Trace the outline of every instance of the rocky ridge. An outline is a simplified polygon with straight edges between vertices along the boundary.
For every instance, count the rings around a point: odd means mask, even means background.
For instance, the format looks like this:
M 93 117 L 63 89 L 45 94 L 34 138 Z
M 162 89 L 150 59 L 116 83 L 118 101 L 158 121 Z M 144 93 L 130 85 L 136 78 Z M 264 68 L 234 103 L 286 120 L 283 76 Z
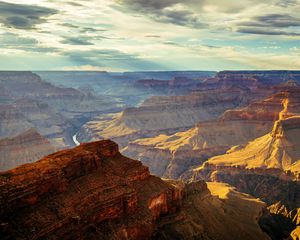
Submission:
M 235 192 L 232 188 L 225 186 L 208 186 L 215 195 L 211 195 L 205 182 L 201 181 L 188 184 L 174 181 L 164 181 L 157 177 L 150 175 L 148 169 L 139 162 L 122 156 L 118 150 L 118 145 L 111 141 L 107 140 L 98 142 L 83 144 L 73 149 L 61 151 L 50 155 L 34 163 L 26 164 L 11 170 L 0 173 L 0 214 L 1 218 L 0 231 L 1 239 L 10 239 L 14 238 L 27 239 L 160 239 L 169 239 L 173 236 L 181 236 L 185 239 L 224 239 L 240 239 L 252 239 L 253 234 L 261 239 L 269 239 L 258 226 L 257 220 L 260 216 L 264 207 L 263 203 L 245 195 Z M 250 203 L 252 212 L 244 210 Z M 229 224 L 216 231 L 224 222 Z M 245 218 L 245 225 L 240 219 Z
M 286 89 L 264 100 L 252 103 L 246 107 L 231 110 L 227 110 L 219 119 L 215 120 L 200 122 L 187 131 L 179 132 L 170 135 L 164 134 L 149 138 L 144 138 L 132 141 L 128 145 L 122 152 L 126 155 L 143 161 L 150 169 L 152 173 L 166 177 L 177 178 L 191 167 L 201 163 L 211 157 L 216 155 L 223 154 L 232 147 L 237 150 L 249 141 L 262 136 L 272 130 L 275 121 L 282 115 L 291 116 L 296 114 L 300 114 L 300 91 L 298 87 Z

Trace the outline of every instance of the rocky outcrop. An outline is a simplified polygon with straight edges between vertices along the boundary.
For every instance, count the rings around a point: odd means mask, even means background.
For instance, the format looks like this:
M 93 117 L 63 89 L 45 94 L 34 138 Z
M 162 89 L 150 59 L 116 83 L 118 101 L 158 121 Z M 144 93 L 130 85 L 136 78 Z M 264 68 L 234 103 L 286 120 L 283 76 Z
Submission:
M 272 132 L 257 139 L 240 148 L 236 148 L 229 150 L 227 154 L 214 157 L 208 160 L 207 163 L 217 166 L 239 166 L 247 169 L 258 168 L 270 168 L 279 169 L 283 171 L 291 171 L 297 176 L 300 171 L 299 165 L 300 155 L 300 151 L 298 147 L 300 144 L 299 133 L 300 135 L 300 116 L 293 117 L 290 117 L 286 119 L 279 120 L 275 122 Z
M 299 239 L 299 218 L 300 208 L 291 211 L 286 208 L 281 202 L 276 202 L 278 203 L 273 204 L 267 208 L 264 212 L 263 216 L 260 218 L 259 223 L 264 232 L 268 233 L 269 237 L 270 235 L 272 239 L 291 239 L 295 240 Z
M 207 187 L 201 182 L 193 182 L 186 186 L 185 193 L 186 197 L 184 198 L 181 209 L 176 215 L 163 217 L 153 238 L 154 239 L 222 239 L 226 240 L 233 239 L 253 239 L 253 236 L 258 239 L 269 239 L 269 237 L 262 231 L 257 223 L 257 219 L 262 215 L 265 204 L 259 200 L 255 199 L 248 195 L 237 192 L 234 188 L 222 183 L 208 183 Z M 208 189 L 205 191 L 199 191 L 199 189 Z
M 191 167 L 201 163 L 211 157 L 222 154 L 232 147 L 237 150 L 249 141 L 257 138 L 271 131 L 275 121 L 284 115 L 286 116 L 292 116 L 296 114 L 300 114 L 300 92 L 299 88 L 292 88 L 273 95 L 265 100 L 255 102 L 246 107 L 228 110 L 217 120 L 201 122 L 189 130 L 169 135 L 163 134 L 153 137 L 140 139 L 130 142 L 126 148 L 122 151 L 125 155 L 141 160 L 149 167 L 151 172 L 158 175 L 173 178 L 177 178 Z
M 51 155 L 35 163 L 25 165 L 1 174 L 0 196 L 1 208 L 1 228 L 2 236 L 10 238 L 51 239 L 107 239 L 112 238 L 127 239 L 129 235 L 131 239 L 142 239 L 149 237 L 154 227 L 154 223 L 161 214 L 176 211 L 177 202 L 181 196 L 181 189 L 172 187 L 158 178 L 151 176 L 147 168 L 143 166 L 140 162 L 123 157 L 118 151 L 118 146 L 110 141 L 103 141 L 79 146 L 75 149 L 62 151 Z
M 238 239 L 242 237 L 249 240 L 252 235 L 259 236 L 263 239 L 268 239 L 259 228 L 256 220 L 262 211 L 264 204 L 249 197 L 233 191 L 228 187 L 219 187 L 213 193 L 222 192 L 223 197 L 212 196 L 203 181 L 188 184 L 172 181 L 164 181 L 157 177 L 150 175 L 148 169 L 139 162 L 125 157 L 119 153 L 117 143 L 107 140 L 87 144 L 83 144 L 74 149 L 61 151 L 48 156 L 34 163 L 26 164 L 6 172 L 0 173 L 0 233 L 1 239 L 149 239 L 169 239 L 176 235 L 182 239 Z M 251 204 L 251 212 L 244 212 L 245 207 Z M 244 222 L 240 221 L 243 217 Z
M 211 158 L 207 161 L 199 168 L 194 171 L 194 177 L 200 174 L 203 178 L 218 181 L 222 181 L 227 182 L 237 187 L 241 191 L 250 193 L 265 200 L 266 202 L 271 204 L 278 201 L 282 201 L 286 198 L 284 203 L 295 207 L 300 204 L 300 200 L 298 196 L 299 190 L 298 182 L 299 178 L 299 164 L 300 156 L 299 147 L 300 119 L 299 115 L 285 119 L 281 119 L 275 122 L 273 130 L 269 133 L 248 143 L 247 145 L 237 148 L 233 148 L 225 154 Z M 290 191 L 287 198 L 283 195 L 284 190 Z M 262 187 L 258 188 L 256 184 L 263 184 L 268 190 Z M 274 182 L 277 182 L 276 186 L 277 192 L 273 189 Z M 291 189 L 284 185 L 291 186 Z
M 44 156 L 54 152 L 55 148 L 51 145 L 49 141 L 38 133 L 35 129 L 30 129 L 14 137 L 10 138 L 5 138 L 0 140 L 0 171 L 2 171 L 10 169 L 26 163 L 30 163 L 40 159 Z
M 232 148 L 226 154 L 214 157 L 205 162 L 202 166 L 191 171 L 183 176 L 189 180 L 191 176 L 192 180 L 203 179 L 220 182 L 225 182 L 234 186 L 240 191 L 248 193 L 263 200 L 268 204 L 271 205 L 261 221 L 262 228 L 274 239 L 284 239 L 290 236 L 297 239 L 299 221 L 297 222 L 300 203 L 299 162 L 300 158 L 299 143 L 300 125 L 300 115 L 296 115 L 294 110 L 298 108 L 298 103 L 289 105 L 287 101 L 283 100 L 284 109 L 279 113 L 279 119 L 275 123 L 272 131 L 265 135 L 250 142 L 246 145 L 238 148 Z

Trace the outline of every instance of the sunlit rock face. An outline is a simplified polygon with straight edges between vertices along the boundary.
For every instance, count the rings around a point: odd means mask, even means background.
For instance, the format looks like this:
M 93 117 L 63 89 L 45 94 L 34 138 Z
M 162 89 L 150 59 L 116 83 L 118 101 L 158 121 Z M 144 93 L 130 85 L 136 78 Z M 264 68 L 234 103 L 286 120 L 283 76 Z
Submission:
M 214 157 L 208 160 L 207 163 L 217 166 L 239 166 L 247 169 L 262 168 L 262 169 L 269 168 L 280 169 L 284 171 L 290 171 L 297 175 L 300 170 L 299 166 L 300 154 L 300 149 L 296 146 L 299 146 L 300 142 L 299 136 L 300 132 L 300 116 L 295 117 L 291 117 L 284 120 L 280 120 L 276 121 L 272 132 L 265 135 L 250 142 L 242 148 L 234 149 L 229 150 L 227 154 Z
M 248 240 L 254 235 L 264 239 L 268 239 L 258 226 L 258 219 L 261 215 L 265 204 L 247 195 L 236 192 L 233 188 L 225 185 L 209 184 L 208 189 L 205 182 L 201 181 L 188 184 L 174 181 L 164 181 L 157 177 L 150 175 L 148 168 L 144 166 L 138 161 L 127 158 L 121 155 L 118 150 L 118 145 L 111 141 L 107 140 L 98 142 L 83 144 L 74 149 L 61 151 L 48 156 L 34 163 L 23 165 L 12 170 L 0 173 L 0 199 L 1 207 L 0 211 L 1 221 L 0 233 L 1 239 L 131 239 L 169 239 L 173 236 L 184 236 L 189 239 L 229 239 L 241 237 Z M 249 204 L 252 211 L 247 211 Z
M 194 127 L 186 131 L 176 133 L 171 135 L 163 134 L 150 138 L 143 138 L 130 142 L 127 147 L 122 150 L 124 154 L 142 161 L 149 167 L 151 172 L 158 175 L 173 178 L 177 178 L 192 167 L 200 164 L 204 161 L 213 156 L 223 154 L 232 147 L 237 150 L 249 141 L 262 136 L 272 130 L 275 121 L 282 116 L 292 116 L 296 114 L 300 114 L 299 88 L 295 88 L 275 94 L 264 100 L 252 103 L 246 107 L 228 110 L 218 119 L 199 123 Z
M 299 110 L 300 102 L 295 98 L 288 97 L 288 101 L 282 100 L 283 110 L 279 112 L 278 120 L 275 122 L 271 131 L 265 135 L 261 137 L 249 142 L 243 146 L 231 148 L 226 154 L 210 158 L 203 166 L 199 168 L 199 172 L 203 171 L 204 172 L 210 168 L 211 170 L 211 177 L 217 177 L 219 171 L 216 169 L 220 169 L 220 175 L 223 170 L 230 173 L 230 168 L 232 167 L 233 172 L 246 171 L 250 170 L 257 173 L 262 170 L 264 172 L 269 174 L 274 173 L 276 177 L 281 177 L 283 180 L 285 175 L 288 180 L 298 180 L 300 153 L 298 146 L 300 142 L 299 136 L 300 132 L 300 117 Z
M 22 133 L 11 138 L 4 138 L 0 140 L 0 171 L 2 171 L 10 169 L 26 163 L 30 163 L 35 161 L 55 151 L 55 149 L 46 138 L 42 136 L 34 129 L 30 129 Z
M 184 130 L 193 126 L 200 121 L 206 121 L 218 118 L 226 110 L 246 105 L 253 100 L 253 96 L 250 91 L 237 88 L 214 90 L 196 91 L 188 95 L 178 96 L 152 97 L 144 101 L 140 107 L 126 109 L 122 112 L 113 116 L 96 118 L 83 126 L 79 133 L 79 137 L 80 141 L 87 141 L 105 138 L 111 138 L 118 142 L 123 147 L 127 146 L 129 142 L 139 138 L 150 137 L 163 133 L 168 134 Z
M 225 182 L 235 186 L 240 191 L 248 193 L 261 199 L 271 205 L 265 213 L 261 223 L 262 228 L 274 239 L 284 239 L 290 236 L 296 240 L 299 233 L 297 228 L 298 222 L 298 215 L 300 203 L 300 186 L 299 182 L 300 162 L 300 153 L 299 148 L 300 142 L 299 133 L 300 135 L 299 92 L 297 91 L 281 93 L 283 97 L 282 104 L 282 111 L 279 112 L 278 118 L 270 132 L 263 136 L 247 143 L 244 146 L 231 148 L 226 154 L 214 157 L 205 162 L 202 166 L 191 171 L 185 175 L 186 179 L 204 179 L 212 181 Z

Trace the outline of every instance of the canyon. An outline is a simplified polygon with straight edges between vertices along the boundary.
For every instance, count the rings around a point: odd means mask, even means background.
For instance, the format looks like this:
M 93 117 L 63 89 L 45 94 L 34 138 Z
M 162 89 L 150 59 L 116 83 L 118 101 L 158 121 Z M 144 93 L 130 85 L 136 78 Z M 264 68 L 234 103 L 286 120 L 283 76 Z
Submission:
M 155 136 L 161 134 L 172 134 L 193 127 L 198 121 L 209 121 L 217 118 L 227 110 L 247 105 L 256 99 L 260 99 L 265 96 L 274 91 L 273 89 L 267 89 L 263 91 L 257 90 L 244 89 L 235 87 L 220 89 L 196 90 L 187 95 L 171 96 L 159 96 L 146 99 L 140 106 L 133 108 L 127 108 L 121 112 L 111 116 L 95 118 L 81 127 L 79 134 L 80 142 L 85 142 L 108 138 L 115 140 L 122 147 L 127 146 L 131 141 L 142 138 Z
M 119 153 L 117 143 L 107 140 L 84 144 L 73 149 L 61 151 L 50 155 L 34 163 L 26 164 L 5 172 L 0 173 L 0 216 L 1 221 L 0 228 L 1 239 L 135 239 L 170 239 L 175 236 L 181 239 L 241 239 L 251 239 L 255 236 L 261 239 L 270 239 L 260 228 L 257 220 L 261 215 L 265 206 L 264 203 L 245 194 L 240 193 L 228 185 L 200 181 L 187 184 L 172 180 L 163 180 L 150 174 L 148 168 L 144 166 L 140 162 L 123 156 Z
M 206 72 L 140 72 L 136 73 L 80 72 L 0 72 L 0 238 L 7 239 L 252 239 L 299 239 L 300 169 L 299 135 L 300 131 L 300 73 L 296 71 L 223 71 L 218 73 Z
M 300 114 L 300 88 L 297 86 L 293 87 L 289 86 L 281 86 L 276 88 L 279 92 L 263 100 L 256 101 L 245 107 L 226 110 L 217 120 L 203 121 L 198 123 L 193 127 L 185 131 L 178 132 L 174 134 L 162 134 L 148 138 L 143 138 L 132 141 L 122 150 L 123 154 L 140 160 L 149 167 L 152 173 L 169 178 L 178 178 L 191 168 L 202 163 L 211 157 L 222 154 L 232 147 L 238 149 L 249 141 L 262 136 L 272 130 L 274 122 L 278 119 L 280 114 L 289 116 Z M 284 110 L 283 102 L 289 99 L 288 107 Z
M 251 194 L 253 196 L 258 197 L 269 205 L 268 209 L 261 221 L 262 228 L 274 239 L 283 239 L 289 236 L 296 240 L 299 236 L 298 225 L 300 200 L 299 167 L 300 154 L 299 149 L 300 118 L 299 109 L 299 91 L 297 88 L 279 94 L 284 97 L 282 101 L 282 110 L 280 111 L 272 129 L 270 132 L 243 145 L 233 147 L 228 150 L 226 154 L 213 157 L 209 159 L 199 167 L 191 170 L 184 174 L 183 178 L 192 180 L 203 179 L 207 181 L 224 182 L 236 187 L 239 191 Z
M 41 74 L 47 81 L 41 78 L 38 74 L 31 72 L 24 72 L 2 71 L 0 74 L 0 140 L 4 138 L 13 138 L 17 140 L 18 136 L 24 134 L 31 129 L 35 129 L 36 132 L 48 140 L 51 145 L 51 149 L 64 149 L 75 145 L 73 137 L 81 126 L 86 122 L 95 116 L 117 112 L 124 108 L 124 106 L 132 104 L 132 100 L 124 101 L 129 94 L 136 95 L 136 90 L 134 76 L 130 77 L 125 74 L 119 82 L 117 76 L 100 72 L 90 73 L 85 72 L 81 73 L 65 72 L 42 72 Z M 39 157 L 49 154 L 49 148 L 39 148 L 40 144 L 37 144 L 34 151 L 39 154 L 33 154 L 30 161 L 28 157 L 32 149 L 25 149 L 27 156 L 20 160 L 21 155 L 17 152 L 14 154 L 6 153 L 11 158 L 4 161 L 10 161 L 16 163 L 26 163 L 27 160 L 31 162 Z M 117 90 L 120 83 L 124 85 L 128 91 L 127 93 L 119 92 L 115 95 L 107 95 Z M 210 76 L 211 73 L 201 72 L 190 73 L 186 72 L 187 76 L 195 77 L 200 76 Z M 147 93 L 143 93 L 144 89 L 139 90 L 138 99 L 146 98 L 150 94 L 154 94 L 155 90 Z M 89 84 L 93 84 L 98 87 L 92 89 Z M 10 149 L 12 151 L 16 149 L 14 144 Z M 152 74 L 142 74 L 137 76 L 147 76 Z M 165 75 L 172 76 L 173 72 Z M 181 87 L 182 91 L 185 91 L 185 87 Z M 102 78 L 108 78 L 107 82 Z M 102 92 L 96 92 L 102 88 Z M 24 149 L 27 146 L 21 144 Z M 17 160 L 12 156 L 18 156 Z M 18 165 L 6 165 L 13 167 Z M 110 83 L 112 79 L 116 81 Z M 37 138 L 37 143 L 41 140 Z

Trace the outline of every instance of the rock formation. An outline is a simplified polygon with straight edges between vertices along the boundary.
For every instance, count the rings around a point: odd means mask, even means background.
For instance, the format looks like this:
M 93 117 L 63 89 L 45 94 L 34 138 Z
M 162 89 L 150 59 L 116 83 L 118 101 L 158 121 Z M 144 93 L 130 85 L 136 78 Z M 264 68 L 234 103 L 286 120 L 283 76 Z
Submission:
M 290 116 L 300 113 L 300 89 L 296 87 L 291 89 L 287 89 L 264 100 L 252 103 L 246 107 L 228 110 L 218 119 L 199 123 L 194 127 L 188 130 L 169 135 L 163 134 L 153 137 L 140 139 L 130 142 L 122 152 L 126 155 L 140 160 L 149 167 L 151 172 L 160 176 L 178 178 L 183 172 L 213 156 L 223 154 L 234 145 L 234 149 L 239 149 L 242 145 L 271 131 L 274 123 L 281 115 Z
M 51 145 L 49 141 L 38 133 L 35 129 L 30 129 L 14 137 L 10 138 L 5 138 L 0 140 L 0 171 L 7 170 L 26 163 L 30 163 L 40 159 L 44 156 L 54 152 L 55 148 Z
M 186 186 L 185 192 L 187 196 L 184 200 L 180 211 L 174 216 L 167 216 L 161 220 L 157 231 L 153 238 L 161 240 L 176 239 L 222 239 L 226 240 L 235 239 L 253 239 L 254 235 L 256 239 L 270 239 L 267 235 L 261 231 L 260 227 L 255 223 L 262 215 L 265 204 L 259 200 L 245 194 L 237 192 L 234 188 L 222 183 L 207 183 L 208 191 L 200 192 L 198 188 L 199 183 L 192 183 Z
M 264 168 L 275 169 L 279 169 L 285 172 L 290 172 L 294 174 L 297 179 L 300 172 L 300 150 L 298 146 L 300 145 L 300 140 L 299 136 L 300 132 L 300 115 L 297 116 L 289 117 L 285 119 L 281 119 L 275 122 L 272 132 L 265 135 L 250 142 L 243 147 L 230 149 L 227 154 L 214 157 L 208 160 L 207 163 L 216 166 L 238 166 L 247 169 Z
M 200 91 L 196 91 L 189 95 L 177 96 L 152 97 L 144 101 L 140 107 L 126 109 L 122 112 L 112 117 L 108 118 L 94 119 L 83 126 L 79 134 L 79 138 L 81 142 L 106 138 L 114 139 L 123 147 L 128 145 L 128 142 L 139 138 L 156 136 L 162 133 L 169 134 L 184 130 L 195 125 L 197 122 L 210 120 L 218 118 L 226 110 L 245 105 L 254 99 L 259 96 L 239 88 L 224 89 Z
M 193 180 L 200 179 L 204 179 L 212 181 L 225 182 L 235 186 L 240 191 L 248 193 L 263 200 L 270 205 L 261 222 L 262 228 L 274 239 L 284 239 L 290 236 L 296 240 L 299 235 L 299 229 L 296 227 L 299 225 L 300 187 L 299 179 L 300 153 L 299 148 L 300 142 L 299 133 L 300 135 L 299 90 L 280 93 L 283 97 L 282 103 L 283 107 L 278 115 L 278 119 L 275 123 L 271 132 L 250 142 L 244 146 L 234 147 L 225 154 L 211 158 L 200 167 L 186 173 L 183 177 L 189 179 L 191 175 Z
M 98 96 L 95 96 L 88 92 L 86 93 L 73 88 L 62 87 L 58 87 L 41 79 L 38 75 L 31 72 L 0 72 L 0 138 L 11 138 L 28 130 L 34 127 L 43 136 L 47 138 L 55 147 L 60 149 L 74 145 L 72 138 L 74 134 L 83 123 L 93 116 L 105 111 L 117 108 L 114 102 Z
M 254 235 L 262 239 L 269 239 L 258 226 L 257 220 L 260 216 L 264 207 L 263 203 L 244 194 L 238 193 L 228 186 L 217 185 L 209 187 L 215 196 L 211 195 L 206 185 L 203 181 L 188 184 L 172 181 L 164 181 L 157 177 L 150 175 L 148 168 L 144 166 L 138 161 L 127 158 L 121 155 L 118 150 L 118 146 L 112 141 L 107 140 L 98 142 L 83 144 L 73 149 L 61 151 L 48 156 L 34 163 L 24 165 L 0 174 L 0 235 L 1 239 L 128 239 L 169 239 L 177 236 L 183 239 L 253 239 Z
M 281 202 L 276 202 L 278 203 L 273 204 L 267 208 L 262 217 L 260 218 L 259 223 L 264 232 L 268 233 L 269 236 L 273 239 L 286 239 L 286 238 L 295 240 L 299 239 L 300 235 L 299 229 L 300 219 L 299 212 L 300 214 L 300 208 L 291 211 L 286 208 Z

